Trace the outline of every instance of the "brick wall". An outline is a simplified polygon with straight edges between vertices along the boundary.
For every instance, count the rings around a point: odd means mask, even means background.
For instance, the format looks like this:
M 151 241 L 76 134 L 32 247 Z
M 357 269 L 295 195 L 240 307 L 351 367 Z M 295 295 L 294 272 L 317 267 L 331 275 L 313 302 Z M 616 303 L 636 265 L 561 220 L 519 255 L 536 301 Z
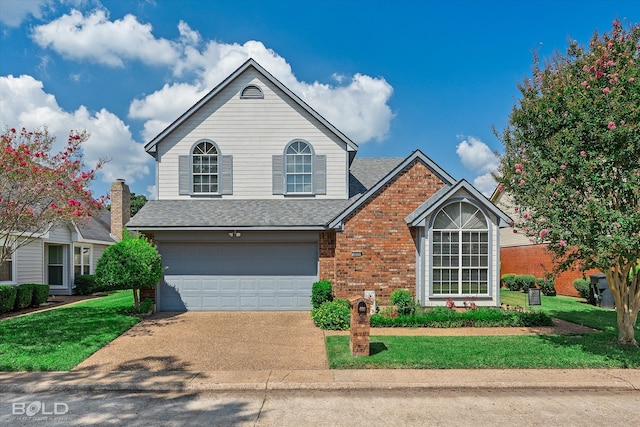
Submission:
M 541 244 L 533 245 L 506 247 L 501 248 L 501 270 L 500 275 L 509 273 L 518 274 L 531 274 L 537 277 L 543 277 L 547 271 L 553 271 L 553 265 L 551 256 L 546 250 L 547 245 Z M 582 278 L 582 273 L 576 270 L 563 272 L 555 276 L 555 284 L 556 292 L 560 295 L 579 296 L 573 285 L 573 279 Z M 590 274 L 600 273 L 598 270 L 588 270 L 585 273 L 587 280 Z
M 410 289 L 415 295 L 416 277 L 416 261 L 415 230 L 410 229 L 404 219 L 442 187 L 443 182 L 436 176 L 421 162 L 416 160 L 378 192 L 345 221 L 344 231 L 335 233 L 335 241 L 333 265 L 328 257 L 323 258 L 321 238 L 320 278 L 327 278 L 332 281 L 335 295 L 339 298 L 349 298 L 363 294 L 364 289 L 376 291 L 376 298 L 383 305 L 388 305 L 390 294 L 397 289 Z

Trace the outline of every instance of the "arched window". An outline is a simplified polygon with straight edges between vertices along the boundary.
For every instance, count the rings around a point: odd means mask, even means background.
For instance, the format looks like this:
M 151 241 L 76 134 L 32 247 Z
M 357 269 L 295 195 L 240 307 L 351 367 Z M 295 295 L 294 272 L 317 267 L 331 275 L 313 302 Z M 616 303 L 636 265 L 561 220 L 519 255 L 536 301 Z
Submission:
M 286 190 L 287 194 L 296 193 L 312 193 L 313 189 L 312 182 L 313 172 L 313 153 L 310 145 L 302 141 L 293 141 L 287 148 L 285 154 L 285 172 Z
M 454 202 L 444 207 L 436 214 L 432 229 L 431 249 L 432 271 L 432 295 L 463 295 L 467 294 L 476 295 L 488 294 L 489 254 L 488 224 L 486 218 L 480 209 L 471 203 L 463 202 Z
M 191 154 L 192 176 L 192 192 L 198 194 L 207 194 L 218 193 L 218 151 L 214 144 L 208 141 L 203 141 L 194 146 Z

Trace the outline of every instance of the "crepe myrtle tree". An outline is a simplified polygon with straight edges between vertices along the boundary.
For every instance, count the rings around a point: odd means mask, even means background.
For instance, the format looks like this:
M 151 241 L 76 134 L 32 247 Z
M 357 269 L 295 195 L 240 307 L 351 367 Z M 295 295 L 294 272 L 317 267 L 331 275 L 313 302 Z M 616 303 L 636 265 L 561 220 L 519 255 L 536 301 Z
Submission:
M 106 248 L 97 263 L 95 272 L 96 282 L 105 289 L 132 289 L 134 300 L 134 310 L 138 312 L 140 303 L 140 288 L 145 287 L 155 287 L 162 276 L 163 270 L 161 257 L 153 243 L 144 235 L 137 234 L 133 236 L 126 232 L 122 240 Z
M 640 282 L 638 268 L 640 251 L 640 24 L 623 25 L 616 19 L 611 30 L 601 35 L 595 32 L 587 48 L 570 41 L 566 55 L 557 54 L 542 67 L 536 56 L 532 76 L 519 85 L 522 98 L 513 109 L 508 126 L 498 136 L 504 144 L 499 170 L 495 177 L 499 183 L 498 189 L 510 193 L 514 199 L 517 222 L 513 231 L 529 236 L 532 241 L 548 243 L 548 248 L 554 255 L 560 269 L 577 267 L 582 270 L 596 268 L 605 273 L 615 301 L 620 343 L 637 345 L 634 333 L 640 302 Z
M 71 131 L 66 145 L 59 153 L 51 153 L 55 137 L 49 134 L 46 127 L 32 131 L 25 129 L 6 128 L 0 139 L 0 263 L 10 260 L 13 253 L 19 248 L 38 238 L 54 224 L 67 221 L 79 222 L 88 220 L 95 211 L 104 207 L 104 198 L 94 199 L 88 186 L 95 177 L 95 171 L 103 165 L 99 161 L 93 170 L 85 170 L 82 160 L 81 146 L 90 136 L 85 132 Z

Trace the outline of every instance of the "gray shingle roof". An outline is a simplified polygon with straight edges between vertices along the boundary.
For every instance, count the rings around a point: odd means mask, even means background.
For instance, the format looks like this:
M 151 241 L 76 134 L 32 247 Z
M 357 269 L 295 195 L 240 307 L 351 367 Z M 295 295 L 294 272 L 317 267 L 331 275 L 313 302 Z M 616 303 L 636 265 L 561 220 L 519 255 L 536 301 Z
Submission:
M 102 241 L 111 243 L 115 240 L 110 236 L 111 216 L 109 211 L 106 209 L 96 213 L 88 222 L 76 224 L 78 230 L 84 239 L 89 240 Z
M 349 193 L 350 197 L 360 194 L 362 194 L 372 187 L 387 175 L 405 159 L 403 158 L 357 158 L 353 160 L 350 169 L 350 174 Z
M 239 227 L 263 227 L 267 228 L 286 227 L 324 227 L 333 218 L 353 202 L 349 200 L 305 199 L 251 200 L 237 200 L 210 199 L 206 200 L 156 200 L 147 202 L 128 224 L 129 229 L 158 228 Z
M 350 200 L 309 199 L 263 199 L 241 200 L 216 199 L 164 200 L 149 201 L 131 220 L 127 226 L 132 229 L 183 228 L 195 228 L 218 227 L 222 228 L 243 227 L 285 228 L 290 227 L 325 227 L 337 216 L 357 200 L 361 195 L 380 181 L 405 159 L 402 158 L 360 158 L 353 161 L 350 170 Z

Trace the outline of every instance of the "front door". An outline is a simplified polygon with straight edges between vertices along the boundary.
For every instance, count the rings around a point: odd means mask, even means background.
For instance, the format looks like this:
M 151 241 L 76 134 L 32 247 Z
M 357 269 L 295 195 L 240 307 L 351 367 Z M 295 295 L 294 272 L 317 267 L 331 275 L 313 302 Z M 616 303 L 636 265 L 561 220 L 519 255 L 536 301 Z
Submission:
M 67 247 L 66 245 L 48 244 L 46 247 L 46 264 L 47 284 L 49 284 L 52 289 L 61 289 L 67 287 L 66 257 Z

